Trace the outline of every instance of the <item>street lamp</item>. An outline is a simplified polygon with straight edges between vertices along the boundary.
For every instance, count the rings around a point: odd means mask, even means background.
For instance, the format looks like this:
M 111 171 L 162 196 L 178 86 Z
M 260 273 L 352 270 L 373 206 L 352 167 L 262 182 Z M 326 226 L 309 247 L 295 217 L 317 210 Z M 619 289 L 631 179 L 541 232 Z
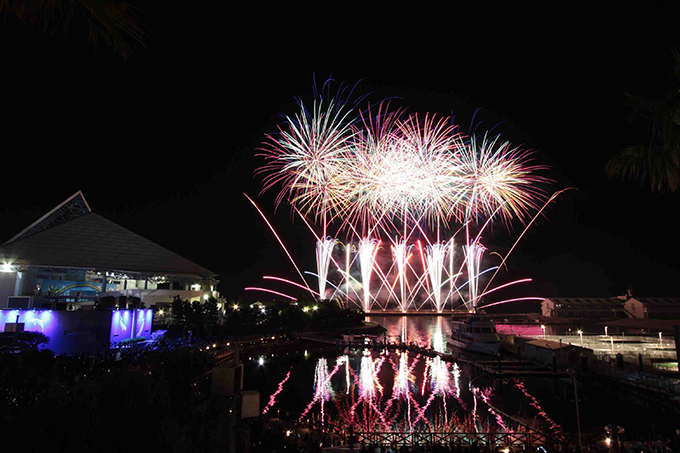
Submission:
M 545 338 L 546 332 L 546 326 L 542 324 L 541 326 L 540 326 L 543 332 L 543 338 Z
M 581 345 L 583 348 L 583 332 L 582 330 L 578 330 L 577 333 L 579 334 L 580 338 Z

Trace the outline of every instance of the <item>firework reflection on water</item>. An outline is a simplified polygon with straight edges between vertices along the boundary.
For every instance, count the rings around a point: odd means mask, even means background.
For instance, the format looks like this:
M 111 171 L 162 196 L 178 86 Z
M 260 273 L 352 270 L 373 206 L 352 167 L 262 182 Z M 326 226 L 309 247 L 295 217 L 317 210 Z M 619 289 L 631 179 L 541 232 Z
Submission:
M 392 352 L 364 349 L 335 357 L 316 358 L 313 395 L 299 421 L 317 420 L 320 429 L 345 432 L 351 425 L 356 432 L 377 431 L 426 432 L 493 432 L 504 433 L 525 432 L 528 427 L 517 422 L 515 417 L 506 415 L 499 407 L 503 407 L 502 397 L 497 395 L 490 379 L 470 378 L 469 373 L 461 371 L 461 365 L 438 358 L 431 358 L 408 352 Z M 336 364 L 329 370 L 330 363 Z M 435 333 L 438 328 L 434 322 Z

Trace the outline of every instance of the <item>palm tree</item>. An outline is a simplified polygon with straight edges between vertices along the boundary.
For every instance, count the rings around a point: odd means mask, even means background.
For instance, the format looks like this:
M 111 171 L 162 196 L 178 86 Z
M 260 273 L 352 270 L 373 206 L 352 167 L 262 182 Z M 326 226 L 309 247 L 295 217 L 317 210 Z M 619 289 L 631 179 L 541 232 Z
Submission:
M 676 191 L 680 186 L 680 51 L 672 50 L 675 61 L 675 72 L 674 82 L 664 97 L 660 99 L 648 99 L 627 94 L 629 104 L 633 109 L 633 117 L 647 120 L 649 127 L 649 143 L 627 146 L 619 153 L 611 158 L 606 165 L 605 170 L 610 178 L 633 179 L 638 180 L 644 185 L 648 184 L 653 192 Z
M 12 0 L 10 1 L 0 1 L 0 15 L 18 18 L 22 22 L 37 26 L 44 32 L 50 35 L 59 32 L 66 34 L 70 30 L 77 29 L 84 26 L 89 41 L 96 49 L 103 44 L 125 59 L 132 54 L 135 48 L 143 44 L 146 33 L 138 18 L 141 11 L 137 8 L 121 0 Z

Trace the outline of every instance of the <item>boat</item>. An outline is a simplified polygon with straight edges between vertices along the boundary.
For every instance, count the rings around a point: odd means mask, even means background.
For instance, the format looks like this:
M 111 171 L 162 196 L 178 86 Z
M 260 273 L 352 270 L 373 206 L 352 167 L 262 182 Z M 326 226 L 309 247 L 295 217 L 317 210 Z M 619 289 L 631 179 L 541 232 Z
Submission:
M 470 313 L 463 316 L 454 316 L 452 320 L 452 331 L 451 335 L 447 337 L 447 343 L 450 347 L 460 349 L 465 351 L 484 354 L 495 355 L 499 352 L 501 341 L 496 329 L 495 325 L 487 316 L 476 313 Z

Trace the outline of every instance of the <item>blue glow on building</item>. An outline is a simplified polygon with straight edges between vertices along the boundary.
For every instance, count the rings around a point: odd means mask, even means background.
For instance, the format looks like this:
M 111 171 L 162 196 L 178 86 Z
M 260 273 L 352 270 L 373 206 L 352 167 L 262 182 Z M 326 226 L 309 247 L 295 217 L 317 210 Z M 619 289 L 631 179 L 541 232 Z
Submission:
M 153 309 L 142 309 L 140 310 L 118 310 L 113 312 L 111 322 L 110 341 L 114 343 L 123 341 L 128 339 L 139 338 L 144 338 L 148 340 L 150 338 L 152 329 Z
M 74 312 L 47 310 L 18 310 L 0 310 L 0 332 L 5 332 L 7 323 L 24 323 L 24 331 L 39 332 L 49 337 L 50 341 L 46 347 L 57 353 L 67 353 L 92 351 L 108 349 L 111 343 L 118 343 L 127 339 L 142 338 L 147 340 L 151 338 L 153 315 L 153 309 L 102 311 L 78 311 Z
M 0 310 L 0 331 L 4 332 L 6 323 L 14 323 L 18 322 L 24 324 L 24 331 L 39 332 L 51 338 L 56 332 L 56 324 L 54 315 L 52 310 Z

